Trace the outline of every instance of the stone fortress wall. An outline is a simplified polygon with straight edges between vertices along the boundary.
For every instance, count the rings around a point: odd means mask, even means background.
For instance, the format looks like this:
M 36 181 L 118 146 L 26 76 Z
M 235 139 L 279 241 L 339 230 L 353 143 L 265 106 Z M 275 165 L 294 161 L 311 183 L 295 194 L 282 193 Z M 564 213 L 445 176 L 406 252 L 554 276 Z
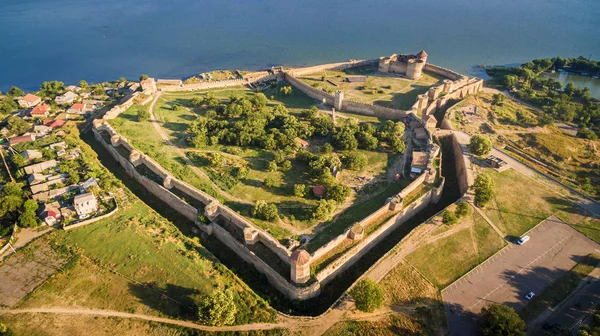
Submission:
M 187 218 L 209 235 L 213 235 L 266 276 L 270 283 L 290 299 L 303 300 L 319 295 L 321 286 L 327 283 L 353 264 L 396 228 L 428 205 L 439 201 L 444 185 L 443 176 L 439 185 L 403 208 L 402 201 L 408 193 L 426 181 L 434 180 L 439 171 L 434 169 L 428 170 L 383 206 L 310 255 L 303 250 L 290 251 L 270 235 L 213 197 L 174 177 L 163 167 L 134 147 L 108 124 L 107 119 L 113 119 L 132 105 L 135 95 L 125 99 L 106 114 L 103 120 L 94 120 L 93 131 L 96 138 L 122 166 L 127 173 L 154 195 Z M 423 116 L 434 113 L 438 108 L 443 108 L 449 99 L 460 98 L 481 89 L 482 80 L 468 78 L 450 70 L 428 64 L 424 66 L 425 70 L 438 73 L 452 79 L 430 89 L 427 94 L 420 95 L 413 107 L 408 111 L 396 110 L 374 105 L 343 100 L 343 92 L 338 92 L 333 96 L 303 83 L 293 76 L 331 69 L 345 69 L 362 65 L 375 64 L 378 60 L 349 61 L 284 71 L 258 72 L 245 75 L 243 79 L 199 83 L 186 85 L 175 81 L 161 80 L 165 84 L 158 89 L 164 91 L 185 91 L 244 85 L 277 78 L 283 78 L 299 90 L 316 99 L 331 105 L 339 105 L 345 111 L 397 119 L 423 112 Z M 336 247 L 348 237 L 357 226 L 363 228 L 383 218 L 393 216 L 367 237 L 353 235 L 358 243 L 314 276 L 313 281 L 303 286 L 295 285 L 304 283 L 310 268 L 310 264 Z M 291 267 L 290 280 L 283 277 L 247 247 L 260 242 Z M 221 218 L 233 224 L 243 232 L 243 243 L 239 241 L 228 231 L 217 223 L 217 218 Z M 171 192 L 173 188 L 202 203 L 205 209 L 197 209 Z M 135 167 L 143 165 L 163 180 L 162 185 L 139 173 Z M 439 154 L 439 147 L 431 146 L 430 162 Z M 203 213 L 211 222 L 207 225 L 196 220 Z M 130 155 L 126 158 L 118 151 L 118 147 L 124 148 Z M 298 251 L 304 251 L 306 257 L 302 260 L 298 259 Z M 103 131 L 110 137 L 110 144 L 101 136 Z M 429 142 L 431 144 L 431 133 L 428 129 Z

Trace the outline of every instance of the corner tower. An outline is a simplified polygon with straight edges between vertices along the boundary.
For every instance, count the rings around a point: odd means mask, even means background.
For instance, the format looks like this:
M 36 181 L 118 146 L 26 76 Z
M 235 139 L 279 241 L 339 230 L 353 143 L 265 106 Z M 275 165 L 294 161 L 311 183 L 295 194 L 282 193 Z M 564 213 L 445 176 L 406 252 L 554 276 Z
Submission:
M 418 53 L 415 57 L 408 60 L 407 63 L 406 77 L 413 79 L 417 79 L 422 77 L 422 72 L 425 65 L 427 61 L 428 54 L 423 50 Z

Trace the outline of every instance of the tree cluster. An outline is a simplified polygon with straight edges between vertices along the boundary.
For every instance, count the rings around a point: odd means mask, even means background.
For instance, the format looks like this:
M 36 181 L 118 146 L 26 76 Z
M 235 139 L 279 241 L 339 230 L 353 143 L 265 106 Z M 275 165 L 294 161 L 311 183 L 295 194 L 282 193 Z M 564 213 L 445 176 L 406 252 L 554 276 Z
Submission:
M 256 202 L 252 211 L 252 215 L 257 218 L 269 221 L 273 221 L 279 217 L 278 209 L 273 203 L 268 203 L 264 200 L 260 200 Z
M 492 179 L 489 175 L 485 174 L 479 174 L 476 178 L 474 182 L 473 187 L 475 192 L 475 196 L 474 203 L 479 207 L 483 207 L 492 199 L 495 185 Z
M 515 311 L 514 309 L 500 304 L 492 304 L 482 309 L 479 323 L 480 331 L 483 336 L 524 336 L 525 334 L 526 324 Z
M 486 156 L 491 152 L 492 148 L 492 143 L 488 138 L 481 135 L 476 135 L 471 137 L 468 147 L 471 152 L 472 153 L 479 156 Z
M 355 301 L 357 308 L 362 311 L 367 312 L 372 312 L 376 309 L 380 307 L 383 303 L 384 292 L 378 284 L 372 280 L 368 278 L 360 281 L 351 289 L 349 293 Z

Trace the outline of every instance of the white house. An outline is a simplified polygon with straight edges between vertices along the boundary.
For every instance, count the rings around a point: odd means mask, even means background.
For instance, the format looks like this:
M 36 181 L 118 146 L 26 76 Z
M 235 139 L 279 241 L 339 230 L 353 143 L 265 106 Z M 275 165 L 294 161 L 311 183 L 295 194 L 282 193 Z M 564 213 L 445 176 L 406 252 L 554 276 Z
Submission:
M 77 99 L 78 95 L 70 91 L 69 91 L 64 94 L 56 97 L 54 101 L 58 104 L 70 104 Z
M 31 108 L 37 105 L 41 102 L 41 98 L 35 95 L 32 94 L 28 94 L 18 99 L 18 103 L 20 107 L 27 108 Z
M 92 213 L 98 210 L 98 206 L 97 201 L 95 195 L 92 193 L 84 193 L 86 194 L 81 194 L 74 197 L 73 201 L 73 205 L 80 219 L 86 218 Z

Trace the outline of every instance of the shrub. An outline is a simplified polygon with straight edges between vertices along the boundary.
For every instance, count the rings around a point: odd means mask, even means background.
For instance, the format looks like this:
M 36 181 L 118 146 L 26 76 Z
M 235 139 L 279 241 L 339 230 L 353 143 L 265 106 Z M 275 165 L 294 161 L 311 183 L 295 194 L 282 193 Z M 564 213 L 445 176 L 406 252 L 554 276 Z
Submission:
M 312 215 L 313 220 L 324 220 L 328 219 L 331 213 L 335 210 L 337 206 L 335 201 L 333 200 L 329 200 L 321 199 L 319 202 Z
M 180 105 L 179 104 L 175 104 L 172 106 L 172 110 L 174 111 L 178 111 L 180 109 Z
M 277 207 L 273 204 L 268 203 L 264 200 L 260 200 L 256 202 L 252 211 L 252 215 L 257 218 L 269 221 L 272 221 L 279 217 L 278 211 Z
M 481 135 L 474 135 L 470 140 L 470 142 L 468 146 L 469 150 L 474 154 L 479 156 L 483 156 L 487 155 L 491 152 L 492 146 L 492 145 L 491 141 L 487 138 Z
M 282 88 L 281 86 L 280 93 L 281 93 L 286 96 L 291 95 L 292 91 L 293 93 L 293 88 L 290 86 L 283 86 Z
M 333 146 L 329 143 L 325 143 L 321 149 L 322 153 L 327 154 L 329 154 L 333 152 Z
M 212 326 L 232 325 L 235 321 L 237 311 L 237 307 L 231 290 L 224 290 L 215 289 L 211 294 L 198 303 L 198 314 L 199 320 L 205 324 Z
M 367 158 L 364 153 L 356 152 L 351 152 L 347 154 L 346 154 L 342 157 L 342 161 L 345 166 L 349 169 L 357 171 L 362 171 L 366 166 L 368 162 Z
M 283 162 L 280 168 L 281 171 L 283 172 L 287 172 L 292 169 L 292 165 L 291 161 L 287 160 Z
M 380 286 L 372 280 L 368 278 L 366 278 L 357 283 L 356 286 L 348 293 L 355 299 L 356 307 L 360 310 L 366 312 L 371 312 L 378 308 L 382 306 L 384 293 Z
M 350 194 L 351 192 L 350 187 L 340 184 L 336 184 L 332 185 L 327 188 L 325 198 L 329 200 L 333 200 L 339 204 L 342 204 Z
M 271 160 L 268 164 L 268 168 L 266 169 L 270 172 L 274 172 L 277 171 L 278 167 L 276 162 L 272 161 Z
M 468 203 L 466 202 L 460 202 L 457 206 L 456 211 L 455 209 L 455 214 L 459 219 L 468 215 L 470 211 L 470 207 Z
M 267 176 L 269 177 L 265 178 L 264 182 L 263 182 L 265 187 L 270 188 L 274 186 L 275 186 L 275 179 L 271 176 Z
M 142 122 L 148 120 L 149 116 L 149 112 L 146 108 L 142 108 L 137 111 L 137 118 L 138 122 Z
M 479 207 L 483 207 L 492 199 L 493 195 L 493 191 L 494 185 L 493 181 L 489 175 L 485 174 L 481 174 L 477 176 L 474 182 L 473 187 L 475 191 L 475 204 Z
M 307 192 L 307 186 L 303 184 L 295 184 L 294 187 L 294 195 L 298 197 L 302 197 L 306 196 Z
M 447 210 L 445 210 L 442 217 L 442 222 L 447 225 L 451 225 L 456 223 L 458 219 L 454 212 Z

